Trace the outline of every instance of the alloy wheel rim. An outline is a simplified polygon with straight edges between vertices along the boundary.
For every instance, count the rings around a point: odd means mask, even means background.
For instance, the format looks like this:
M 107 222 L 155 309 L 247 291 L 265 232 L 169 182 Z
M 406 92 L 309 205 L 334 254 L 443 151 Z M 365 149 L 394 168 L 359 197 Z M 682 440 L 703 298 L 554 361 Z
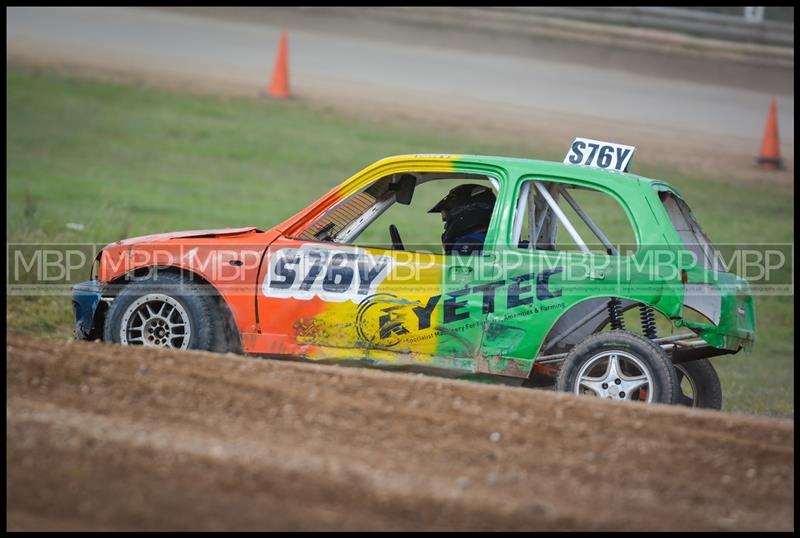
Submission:
M 121 343 L 125 345 L 140 345 L 148 347 L 163 347 L 181 349 L 187 349 L 191 336 L 191 326 L 187 312 L 178 301 L 167 295 L 156 293 L 152 293 L 143 296 L 134 301 L 125 311 L 122 318 L 120 337 Z
M 593 395 L 604 399 L 619 400 L 631 400 L 653 402 L 653 377 L 647 365 L 638 357 L 627 352 L 616 350 L 600 352 L 587 360 L 579 371 L 574 389 L 575 394 Z

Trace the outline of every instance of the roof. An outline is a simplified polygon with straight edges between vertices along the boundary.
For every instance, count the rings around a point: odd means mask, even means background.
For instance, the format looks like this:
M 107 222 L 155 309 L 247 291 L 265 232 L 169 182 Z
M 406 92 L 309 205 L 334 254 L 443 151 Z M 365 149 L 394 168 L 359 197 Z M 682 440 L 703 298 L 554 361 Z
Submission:
M 373 166 L 411 160 L 439 161 L 453 163 L 455 169 L 458 170 L 458 163 L 480 163 L 518 172 L 523 170 L 527 173 L 572 178 L 594 183 L 607 185 L 611 182 L 635 180 L 646 184 L 662 184 L 674 191 L 674 188 L 663 180 L 653 179 L 635 174 L 595 168 L 558 162 L 513 157 L 464 154 L 409 154 L 387 157 L 376 162 Z

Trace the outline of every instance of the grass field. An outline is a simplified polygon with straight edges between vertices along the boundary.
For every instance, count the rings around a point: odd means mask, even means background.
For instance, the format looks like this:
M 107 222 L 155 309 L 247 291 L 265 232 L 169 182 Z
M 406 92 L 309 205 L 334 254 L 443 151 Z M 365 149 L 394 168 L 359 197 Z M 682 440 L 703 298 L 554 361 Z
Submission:
M 163 231 L 254 225 L 265 229 L 291 215 L 364 166 L 388 155 L 410 153 L 477 153 L 561 160 L 553 149 L 509 145 L 361 122 L 308 108 L 301 103 L 181 95 L 160 90 L 68 78 L 9 67 L 7 75 L 7 242 L 110 242 L 121 238 Z M 793 243 L 793 188 L 789 186 L 731 183 L 716 177 L 675 177 L 670 170 L 635 164 L 637 174 L 667 179 L 684 194 L 710 237 L 717 243 L 752 242 Z M 754 353 L 713 359 L 723 382 L 724 410 L 793 418 L 794 388 L 793 297 L 757 297 L 758 340 Z M 7 323 L 10 330 L 69 338 L 73 322 L 69 297 L 7 297 Z M 80 232 L 66 227 L 67 223 L 83 224 Z

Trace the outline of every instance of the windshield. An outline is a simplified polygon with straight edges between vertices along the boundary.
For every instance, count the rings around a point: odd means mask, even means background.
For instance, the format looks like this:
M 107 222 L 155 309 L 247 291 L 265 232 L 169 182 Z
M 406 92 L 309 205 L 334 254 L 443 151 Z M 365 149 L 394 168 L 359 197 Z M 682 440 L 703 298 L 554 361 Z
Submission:
M 393 200 L 393 194 L 390 190 L 389 185 L 392 176 L 387 176 L 348 198 L 327 211 L 300 234 L 298 238 L 302 239 L 320 241 L 336 241 L 345 229 L 361 219 L 365 219 L 365 215 L 381 201 L 384 210 Z

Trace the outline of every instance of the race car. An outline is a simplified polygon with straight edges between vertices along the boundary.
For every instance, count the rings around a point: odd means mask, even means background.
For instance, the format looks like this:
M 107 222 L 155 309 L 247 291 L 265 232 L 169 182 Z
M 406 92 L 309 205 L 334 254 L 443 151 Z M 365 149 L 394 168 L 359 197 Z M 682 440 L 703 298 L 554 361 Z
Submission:
M 669 184 L 627 172 L 634 147 L 577 138 L 563 162 L 476 155 L 404 155 L 385 158 L 361 170 L 297 214 L 265 231 L 254 227 L 165 233 L 121 240 L 103 247 L 95 260 L 90 280 L 73 287 L 76 338 L 135 345 L 230 352 L 269 357 L 356 364 L 528 387 L 548 388 L 609 399 L 721 408 L 722 390 L 710 357 L 750 350 L 755 340 L 755 313 L 749 284 L 719 264 L 719 256 L 679 192 Z M 397 222 L 407 230 L 433 234 L 437 241 L 403 241 Z M 610 231 L 628 233 L 628 243 L 612 241 Z M 377 240 L 388 235 L 390 244 Z

